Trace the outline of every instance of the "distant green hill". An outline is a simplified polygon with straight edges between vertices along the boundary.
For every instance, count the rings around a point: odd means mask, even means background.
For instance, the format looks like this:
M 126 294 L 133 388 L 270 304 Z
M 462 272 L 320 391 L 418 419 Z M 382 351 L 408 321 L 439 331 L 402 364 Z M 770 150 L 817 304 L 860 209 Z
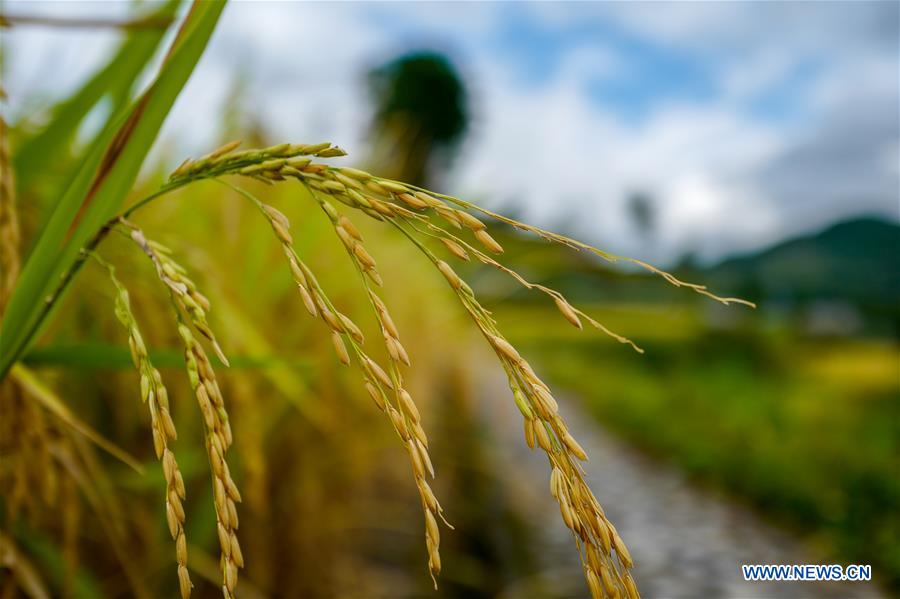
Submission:
M 857 308 L 868 323 L 896 328 L 900 320 L 900 225 L 879 218 L 859 218 L 835 224 L 818 233 L 785 241 L 762 251 L 728 259 L 704 271 L 701 277 L 712 289 L 758 301 L 802 306 L 814 302 L 843 302 Z
M 832 320 L 848 313 L 867 331 L 882 334 L 897 334 L 900 330 L 900 225 L 880 218 L 868 217 L 839 222 L 817 233 L 787 240 L 759 251 L 733 257 L 709 267 L 683 265 L 673 270 L 683 280 L 702 283 L 718 294 L 741 297 L 759 303 L 763 311 L 777 309 L 800 318 L 808 317 L 811 310 L 828 311 Z M 506 230 L 499 230 L 498 237 L 506 248 L 508 262 L 520 268 L 526 277 L 558 289 L 574 301 L 627 301 L 673 303 L 700 299 L 631 268 L 621 269 L 610 265 L 589 254 L 576 252 Z M 541 297 L 520 290 L 503 276 L 480 277 L 479 293 L 524 301 L 540 301 Z

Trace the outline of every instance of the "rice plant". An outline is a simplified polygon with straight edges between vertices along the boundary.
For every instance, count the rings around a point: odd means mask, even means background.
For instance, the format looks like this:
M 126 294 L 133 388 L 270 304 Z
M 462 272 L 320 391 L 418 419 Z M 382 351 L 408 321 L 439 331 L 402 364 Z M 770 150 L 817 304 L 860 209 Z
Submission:
M 638 346 L 573 305 L 558 291 L 527 279 L 500 259 L 504 249 L 491 233 L 490 221 L 610 261 L 627 261 L 658 275 L 668 282 L 726 304 L 749 302 L 714 295 L 703 286 L 684 282 L 641 261 L 615 256 L 574 239 L 511 219 L 459 198 L 322 160 L 345 157 L 343 149 L 329 143 L 279 145 L 242 151 L 234 141 L 200 158 L 185 160 L 158 190 L 119 209 L 162 122 L 201 54 L 222 8 L 220 3 L 195 3 L 153 86 L 101 132 L 84 157 L 71 185 L 62 194 L 23 270 L 18 277 L 18 228 L 9 152 L 2 146 L 3 183 L 0 187 L 0 237 L 3 271 L 0 305 L 5 308 L 0 344 L 3 413 L 15 415 L 18 424 L 4 431 L 4 442 L 47 465 L 37 471 L 19 466 L 4 474 L 11 490 L 5 503 L 8 511 L 28 502 L 24 489 L 35 488 L 51 496 L 66 476 L 48 453 L 56 446 L 39 437 L 54 429 L 65 439 L 75 430 L 127 461 L 131 459 L 72 415 L 34 374 L 19 362 L 84 266 L 90 263 L 107 272 L 115 295 L 115 314 L 124 329 L 138 381 L 136 393 L 150 414 L 150 440 L 163 470 L 166 523 L 172 538 L 181 596 L 187 599 L 192 591 L 185 528 L 185 485 L 172 444 L 177 435 L 164 380 L 153 364 L 126 287 L 116 275 L 115 259 L 104 254 L 104 240 L 119 234 L 149 260 L 171 303 L 171 325 L 182 345 L 187 377 L 202 418 L 220 555 L 219 580 L 224 598 L 233 598 L 245 557 L 239 541 L 239 507 L 242 498 L 225 457 L 234 439 L 227 398 L 221 390 L 209 351 L 227 368 L 228 336 L 216 337 L 206 318 L 211 304 L 176 257 L 179 251 L 157 242 L 133 220 L 141 210 L 177 190 L 204 181 L 216 182 L 249 202 L 269 226 L 286 262 L 283 276 L 293 279 L 300 303 L 331 340 L 338 361 L 357 370 L 360 381 L 406 451 L 421 502 L 428 569 L 436 588 L 442 568 L 440 549 L 441 527 L 452 528 L 428 481 L 436 476 L 429 452 L 429 440 L 420 410 L 403 381 L 415 358 L 408 353 L 381 290 L 383 278 L 354 220 L 366 218 L 398 233 L 433 266 L 494 354 L 507 377 L 511 397 L 521 414 L 524 442 L 548 457 L 550 491 L 579 554 L 587 587 L 593 597 L 638 597 L 630 570 L 634 565 L 625 543 L 586 483 L 581 463 L 588 457 L 560 415 L 552 391 L 500 330 L 496 321 L 451 263 L 474 261 L 506 274 L 521 286 L 547 296 L 567 323 L 580 329 L 586 324 L 641 353 Z M 359 277 L 359 288 L 379 327 L 382 339 L 366 340 L 360 328 L 332 298 L 294 242 L 290 221 L 280 210 L 249 190 L 244 182 L 296 187 L 298 201 L 314 200 L 302 210 L 312 218 L 317 207 L 345 249 L 347 258 Z M 13 570 L 18 586 L 33 596 L 41 596 L 40 580 L 9 537 L 2 535 L 0 549 Z M 34 422 L 45 416 L 34 407 L 39 404 L 54 417 L 51 428 Z M 379 364 L 369 347 L 382 343 L 388 360 Z M 77 453 L 76 440 L 64 441 L 62 451 Z

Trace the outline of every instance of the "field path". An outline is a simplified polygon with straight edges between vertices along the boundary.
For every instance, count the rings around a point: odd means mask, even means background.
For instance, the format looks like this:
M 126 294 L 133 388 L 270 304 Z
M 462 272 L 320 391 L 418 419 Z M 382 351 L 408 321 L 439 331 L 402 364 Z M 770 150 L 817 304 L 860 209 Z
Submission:
M 809 598 L 882 597 L 882 593 L 872 583 L 743 582 L 740 564 L 809 564 L 830 563 L 826 558 L 815 555 L 788 534 L 761 520 L 753 511 L 726 498 L 690 484 L 674 467 L 651 460 L 613 437 L 570 398 L 559 396 L 560 410 L 573 433 L 591 457 L 585 467 L 591 487 L 629 547 L 636 564 L 634 575 L 644 598 Z M 530 452 L 521 437 L 521 418 L 501 380 L 485 386 L 490 399 L 481 403 L 486 422 L 498 436 L 497 465 L 508 473 L 517 501 L 525 505 L 529 514 L 540 514 L 531 521 L 537 539 L 543 538 L 542 581 L 562 597 L 587 596 L 570 533 L 561 522 L 558 507 L 549 495 L 547 461 L 538 452 Z M 534 581 L 522 581 L 521 588 L 509 589 L 509 597 L 529 597 Z

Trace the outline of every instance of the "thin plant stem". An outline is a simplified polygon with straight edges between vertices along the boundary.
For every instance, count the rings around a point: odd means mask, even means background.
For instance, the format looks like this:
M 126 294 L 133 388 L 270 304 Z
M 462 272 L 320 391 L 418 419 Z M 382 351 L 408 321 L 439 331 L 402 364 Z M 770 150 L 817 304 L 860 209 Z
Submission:
M 194 181 L 196 179 L 187 179 L 167 184 L 155 192 L 143 198 L 118 215 L 109 220 L 104 226 L 100 228 L 83 249 L 79 258 L 63 273 L 59 284 L 43 303 L 43 307 L 18 346 L 13 350 L 9 362 L 0 373 L 0 379 L 6 376 L 9 369 L 19 358 L 31 339 L 36 335 L 41 326 L 71 282 L 83 266 L 89 254 L 95 250 L 106 237 L 120 219 L 128 217 L 134 212 L 162 196 Z

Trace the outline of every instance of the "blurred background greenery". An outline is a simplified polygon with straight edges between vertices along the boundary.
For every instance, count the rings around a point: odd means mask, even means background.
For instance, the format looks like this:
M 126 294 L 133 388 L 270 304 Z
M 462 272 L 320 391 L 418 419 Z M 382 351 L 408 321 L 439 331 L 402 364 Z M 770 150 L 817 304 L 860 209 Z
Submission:
M 516 344 L 583 419 L 594 419 L 585 434 L 617 438 L 619 449 L 680 473 L 690 491 L 729 506 L 752 527 L 785 535 L 809 563 L 871 563 L 881 591 L 900 590 L 900 227 L 895 219 L 861 214 L 754 249 L 711 259 L 686 254 L 670 266 L 675 276 L 758 303 L 757 311 L 719 305 L 655 278 L 497 228 L 508 262 L 532 280 L 554 288 L 647 351 L 640 356 L 607 338 L 567 327 L 553 306 L 493 272 L 471 264 L 460 270 Z M 173 248 L 212 302 L 211 322 L 234 365 L 220 374 L 235 430 L 232 464 L 245 495 L 240 533 L 248 566 L 238 596 L 331 597 L 434 596 L 477 597 L 581 596 L 585 593 L 571 555 L 556 551 L 563 527 L 544 499 L 545 475 L 538 457 L 511 453 L 509 445 L 522 445 L 509 399 L 496 384 L 500 374 L 438 275 L 391 230 L 359 222 L 385 279 L 385 295 L 413 361 L 408 386 L 423 407 L 438 476 L 435 489 L 457 530 L 446 534 L 441 589 L 432 596 L 426 568 L 416 496 L 403 452 L 358 382 L 335 361 L 324 329 L 306 316 L 266 225 L 240 197 L 215 183 L 200 183 L 159 201 L 135 219 L 151 237 Z M 5 518 L 2 531 L 15 537 L 56 596 L 170 596 L 177 585 L 161 502 L 162 479 L 122 333 L 112 313 L 113 292 L 103 271 L 87 267 L 26 362 L 86 421 L 143 462 L 143 476 L 83 443 L 73 450 L 90 457 L 89 483 L 63 484 L 26 502 L 30 518 Z M 459 155 L 478 110 L 469 82 L 448 55 L 428 49 L 399 53 L 364 74 L 370 117 L 361 127 L 370 151 L 356 165 L 402 180 L 436 187 Z M 148 264 L 123 240 L 109 239 L 101 253 L 116 264 L 158 365 L 169 384 L 179 432 L 176 452 L 188 486 L 187 532 L 198 597 L 217 593 L 215 529 L 198 417 L 181 372 L 181 356 L 165 297 Z M 25 255 L 84 141 L 84 134 L 52 146 L 52 161 L 26 155 L 62 98 L 28 98 L 34 108 L 12 120 L 11 132 Z M 281 186 L 253 190 L 291 217 L 296 246 L 336 303 L 377 338 L 354 273 L 326 221 L 300 189 Z M 239 138 L 249 147 L 287 141 L 258 116 L 248 82 L 236 75 L 223 111 L 194 115 L 211 123 L 219 142 Z M 625 202 L 635 237 L 652 247 L 663 217 L 653 196 L 634 192 Z M 637 554 L 637 584 L 670 596 L 695 596 L 701 590 L 681 581 L 688 568 L 674 565 L 656 580 Z M 166 139 L 132 195 L 138 198 L 155 189 L 181 155 Z M 609 505 L 604 487 L 594 491 L 613 515 L 640 509 L 640 494 L 659 493 L 649 477 L 626 505 Z M 735 595 L 740 563 L 705 590 L 711 595 Z M 590 463 L 589 474 L 613 467 L 606 454 Z M 770 564 L 776 548 L 764 546 L 751 557 Z M 626 543 L 642 532 L 621 526 Z M 5 63 L 23 59 L 4 48 Z

